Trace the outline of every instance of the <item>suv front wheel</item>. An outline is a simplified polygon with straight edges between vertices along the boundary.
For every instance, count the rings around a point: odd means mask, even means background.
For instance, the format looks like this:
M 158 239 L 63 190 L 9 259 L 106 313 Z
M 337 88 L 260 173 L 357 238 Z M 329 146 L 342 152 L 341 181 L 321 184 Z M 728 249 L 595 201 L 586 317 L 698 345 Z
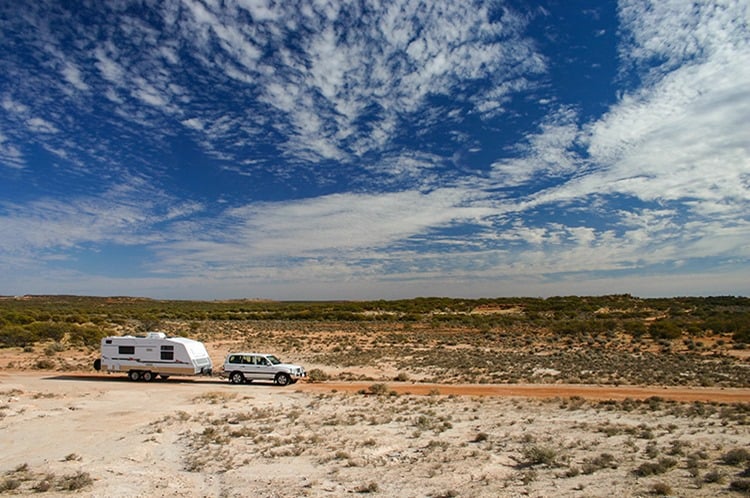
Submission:
M 285 373 L 280 373 L 276 375 L 275 380 L 276 384 L 280 386 L 284 386 L 288 385 L 291 381 L 291 379 L 289 375 Z

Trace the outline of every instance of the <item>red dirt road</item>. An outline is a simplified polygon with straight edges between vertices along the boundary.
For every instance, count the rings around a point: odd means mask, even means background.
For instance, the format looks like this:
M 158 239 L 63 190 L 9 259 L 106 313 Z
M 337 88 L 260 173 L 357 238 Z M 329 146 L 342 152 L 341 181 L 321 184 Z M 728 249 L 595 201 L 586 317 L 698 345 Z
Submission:
M 615 400 L 634 399 L 641 400 L 653 397 L 682 402 L 691 402 L 696 401 L 730 403 L 750 403 L 750 388 L 714 388 L 671 386 L 626 386 L 559 384 L 446 384 L 399 382 L 383 382 L 388 390 L 401 394 L 426 395 L 434 394 L 462 396 L 482 396 L 540 398 L 565 398 L 578 397 L 591 400 Z M 13 380 L 23 384 L 25 379 L 52 381 L 58 380 L 108 383 L 115 389 L 127 388 L 133 383 L 124 375 L 91 374 L 89 373 L 12 372 L 5 371 L 0 374 L 0 392 L 4 383 Z M 334 381 L 314 383 L 301 381 L 291 386 L 279 387 L 272 384 L 259 382 L 251 384 L 252 388 L 324 393 L 339 392 L 367 392 L 372 385 L 382 382 L 338 382 Z M 225 379 L 200 377 L 172 377 L 168 381 L 158 380 L 154 384 L 171 384 L 199 388 L 210 388 L 219 384 L 228 384 Z M 143 389 L 147 383 L 139 383 Z
M 750 389 L 728 388 L 616 386 L 556 384 L 429 384 L 392 382 L 387 384 L 388 390 L 401 394 L 427 395 L 434 393 L 443 395 L 516 397 L 535 398 L 564 398 L 577 397 L 594 400 L 604 400 L 645 399 L 656 396 L 664 399 L 685 402 L 701 401 L 730 403 L 743 402 L 750 402 Z M 324 382 L 320 383 L 300 383 L 293 387 L 301 391 L 312 392 L 352 392 L 367 391 L 373 382 Z

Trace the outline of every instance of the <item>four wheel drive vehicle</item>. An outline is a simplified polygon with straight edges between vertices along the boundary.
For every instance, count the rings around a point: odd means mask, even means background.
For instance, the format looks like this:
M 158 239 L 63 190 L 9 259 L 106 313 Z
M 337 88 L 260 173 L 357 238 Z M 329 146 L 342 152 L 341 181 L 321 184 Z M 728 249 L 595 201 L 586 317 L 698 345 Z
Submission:
M 227 354 L 223 368 L 224 375 L 234 384 L 239 384 L 256 380 L 268 380 L 282 386 L 297 382 L 301 378 L 307 376 L 304 368 L 298 365 L 282 363 L 276 356 L 269 354 L 237 352 Z

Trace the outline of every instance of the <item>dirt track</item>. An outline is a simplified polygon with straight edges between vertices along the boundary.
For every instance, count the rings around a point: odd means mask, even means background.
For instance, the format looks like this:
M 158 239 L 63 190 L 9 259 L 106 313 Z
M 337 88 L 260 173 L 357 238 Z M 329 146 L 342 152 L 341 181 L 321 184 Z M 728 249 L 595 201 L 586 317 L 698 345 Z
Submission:
M 750 402 L 750 389 L 691 388 L 679 387 L 628 387 L 580 385 L 521 384 L 473 384 L 469 385 L 388 383 L 388 389 L 399 394 L 427 395 L 433 393 L 444 395 L 549 398 L 559 397 L 563 398 L 578 397 L 586 399 L 603 400 L 644 399 L 656 396 L 669 400 L 688 402 L 696 401 L 715 402 Z M 305 391 L 328 392 L 333 390 L 355 392 L 368 389 L 373 383 L 351 382 L 327 382 L 314 384 L 299 384 L 299 390 Z
M 398 394 L 428 395 L 432 394 L 466 396 L 520 397 L 529 398 L 564 398 L 579 397 L 584 399 L 601 400 L 645 399 L 654 397 L 683 402 L 697 401 L 730 403 L 739 402 L 750 402 L 750 389 L 734 388 L 713 388 L 658 386 L 623 386 L 556 384 L 445 384 L 398 382 L 387 382 L 387 389 Z M 327 382 L 311 383 L 302 381 L 285 389 L 306 392 L 366 392 L 377 382 Z M 109 381 L 117 384 L 130 383 L 124 375 L 74 373 L 50 376 L 49 374 L 24 372 L 17 374 L 23 377 L 54 378 L 74 380 Z M 166 382 L 192 385 L 208 385 L 227 382 L 218 378 L 173 378 Z M 257 383 L 258 386 L 268 387 L 269 384 Z

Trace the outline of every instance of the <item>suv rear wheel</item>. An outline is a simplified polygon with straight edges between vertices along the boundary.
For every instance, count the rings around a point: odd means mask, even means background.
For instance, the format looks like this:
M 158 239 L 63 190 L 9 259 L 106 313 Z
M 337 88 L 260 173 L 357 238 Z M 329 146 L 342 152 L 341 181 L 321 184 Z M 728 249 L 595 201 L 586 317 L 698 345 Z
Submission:
M 234 372 L 230 375 L 229 379 L 231 383 L 236 384 L 240 384 L 244 383 L 245 379 L 243 374 L 240 372 Z

